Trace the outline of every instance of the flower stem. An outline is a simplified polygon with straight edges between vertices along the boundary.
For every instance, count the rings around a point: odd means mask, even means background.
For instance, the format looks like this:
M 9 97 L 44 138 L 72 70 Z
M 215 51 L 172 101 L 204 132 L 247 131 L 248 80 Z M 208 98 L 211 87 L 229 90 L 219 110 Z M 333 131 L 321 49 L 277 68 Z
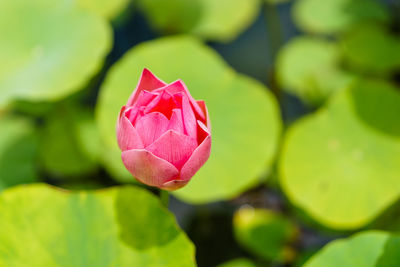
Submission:
M 280 17 L 276 4 L 269 3 L 265 3 L 264 10 L 264 14 L 266 22 L 266 27 L 268 32 L 268 36 L 270 44 L 270 53 L 273 61 L 275 60 L 276 56 L 282 45 L 284 41 L 284 38 L 282 30 L 282 24 L 280 18 Z
M 273 64 L 269 71 L 268 76 L 268 83 L 270 87 L 277 97 L 280 102 L 282 95 L 281 89 L 276 82 L 275 75 L 275 71 L 276 57 L 278 53 L 284 42 L 284 34 L 282 30 L 282 24 L 280 18 L 279 12 L 278 12 L 276 4 L 266 2 L 264 5 L 264 14 L 269 42 L 270 54 L 271 60 Z
M 160 189 L 160 195 L 159 193 L 161 203 L 167 208 L 169 207 L 169 192 L 165 190 Z

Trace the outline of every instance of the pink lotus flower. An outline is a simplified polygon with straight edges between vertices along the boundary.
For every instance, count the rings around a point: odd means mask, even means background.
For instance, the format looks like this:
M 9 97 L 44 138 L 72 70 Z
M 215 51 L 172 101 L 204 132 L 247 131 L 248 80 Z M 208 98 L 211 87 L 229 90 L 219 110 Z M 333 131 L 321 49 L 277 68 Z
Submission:
M 175 190 L 186 185 L 193 176 L 206 161 L 209 157 L 211 148 L 211 142 L 210 123 L 207 109 L 204 101 L 193 99 L 182 80 L 178 80 L 170 84 L 166 83 L 154 76 L 149 70 L 144 69 L 136 89 L 130 97 L 126 105 L 121 109 L 117 126 L 117 137 L 119 146 L 122 151 L 122 159 L 125 166 L 136 179 L 145 184 L 168 190 Z

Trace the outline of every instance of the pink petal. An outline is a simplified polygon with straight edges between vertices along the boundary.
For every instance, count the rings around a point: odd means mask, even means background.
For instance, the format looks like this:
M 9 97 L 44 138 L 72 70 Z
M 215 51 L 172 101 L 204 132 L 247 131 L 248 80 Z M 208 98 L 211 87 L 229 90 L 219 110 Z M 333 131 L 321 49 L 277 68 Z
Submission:
M 198 128 L 197 126 L 198 140 L 197 138 L 198 144 L 201 144 L 205 138 L 211 134 L 210 130 L 206 127 L 204 123 L 198 120 L 197 122 Z
M 165 90 L 169 92 L 172 95 L 179 93 L 183 93 L 189 98 L 189 102 L 190 102 L 195 112 L 201 119 L 205 119 L 205 116 L 202 110 L 198 105 L 198 104 L 191 95 L 189 91 L 183 81 L 179 79 L 179 80 L 176 81 L 162 88 L 156 90 Z
M 209 130 L 211 130 L 211 124 L 208 111 L 207 107 L 204 101 L 202 100 L 198 100 L 196 101 L 199 106 L 202 110 L 205 115 L 205 121 L 203 118 L 202 120 L 206 125 Z
M 186 185 L 189 181 L 190 180 L 184 180 L 186 181 L 181 180 L 176 180 L 176 179 L 169 181 L 164 183 L 164 184 L 159 187 L 164 190 L 171 191 L 176 190 Z
M 182 80 L 178 80 L 173 82 L 155 90 L 155 91 L 159 92 L 160 91 L 166 91 L 172 95 L 176 94 L 177 93 L 183 93 L 189 96 L 190 94 Z
M 184 134 L 184 129 L 183 122 L 182 113 L 180 109 L 175 109 L 172 111 L 172 115 L 167 128 L 169 130 L 173 130 L 177 132 L 177 133 Z
M 144 91 L 141 91 L 135 103 L 133 103 L 135 107 L 136 106 L 138 107 L 142 106 L 146 106 L 154 99 L 159 95 L 156 93 L 150 92 L 146 90 L 142 90 Z
M 132 124 L 128 119 L 127 117 L 123 116 L 120 119 L 117 129 L 117 136 L 118 144 L 120 148 L 122 151 L 134 149 L 139 149 L 143 148 L 143 144 L 141 139 L 135 128 L 134 128 Z
M 148 185 L 158 187 L 162 185 L 166 182 L 173 179 L 179 175 L 179 172 L 173 165 L 166 161 L 157 157 L 150 152 L 146 150 L 142 149 L 135 149 L 122 152 L 122 160 L 125 166 L 133 176 L 141 182 Z
M 135 122 L 138 117 L 139 108 L 137 107 L 130 107 L 128 108 L 127 108 L 125 113 L 125 117 L 127 117 L 130 122 L 134 125 Z
M 167 129 L 169 121 L 163 114 L 158 112 L 146 114 L 144 116 L 137 120 L 135 127 L 140 136 L 143 143 L 144 147 L 146 147 L 152 143 L 162 135 Z
M 176 132 L 171 130 L 168 130 L 158 139 L 152 144 L 145 149 L 155 154 L 154 155 L 166 160 L 175 166 L 179 171 L 181 168 L 190 157 L 197 146 L 197 142 L 190 137 Z
M 195 116 L 187 97 L 183 94 L 182 101 L 182 113 L 183 121 L 186 132 L 186 134 L 196 140 L 197 140 L 197 125 Z
M 127 108 L 127 106 L 122 106 L 121 110 L 120 110 L 117 123 L 119 123 L 119 119 L 126 114 L 125 113 L 125 112 Z
M 197 171 L 201 168 L 208 159 L 210 155 L 211 149 L 211 135 L 207 135 L 207 136 L 203 141 L 195 150 L 191 156 L 184 165 L 181 170 L 180 179 L 181 180 L 188 180 L 194 176 Z
M 175 106 L 175 102 L 172 97 L 169 93 L 165 91 L 161 91 L 157 97 L 151 102 L 149 103 L 144 111 L 144 113 L 158 112 L 162 113 L 168 118 L 170 118 L 172 114 L 172 110 Z
M 130 106 L 135 102 L 139 95 L 141 91 L 145 90 L 150 91 L 152 91 L 158 88 L 165 86 L 167 84 L 155 76 L 151 71 L 146 68 L 144 68 L 140 78 L 137 86 L 135 90 L 130 97 L 128 101 L 127 105 Z

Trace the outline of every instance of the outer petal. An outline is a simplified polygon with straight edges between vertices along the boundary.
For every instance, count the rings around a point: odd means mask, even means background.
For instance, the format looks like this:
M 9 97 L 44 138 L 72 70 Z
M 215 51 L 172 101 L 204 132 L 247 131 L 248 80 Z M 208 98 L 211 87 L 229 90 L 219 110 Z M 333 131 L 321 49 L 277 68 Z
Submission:
M 122 160 L 125 166 L 136 179 L 145 184 L 152 186 L 160 187 L 166 182 L 172 180 L 179 175 L 179 171 L 170 163 L 154 155 L 150 152 L 144 149 L 135 149 L 122 152 Z
M 144 68 L 140 78 L 137 86 L 135 90 L 130 97 L 127 103 L 128 106 L 131 106 L 135 102 L 139 95 L 142 90 L 152 91 L 158 88 L 165 86 L 167 84 L 155 76 L 151 71 L 146 68 Z
M 190 180 L 194 175 L 204 164 L 208 159 L 210 155 L 211 149 L 211 136 L 209 133 L 206 138 L 203 141 L 195 150 L 191 156 L 181 169 L 180 180 Z M 201 128 L 206 132 L 207 132 L 205 126 Z
M 127 117 L 123 116 L 119 119 L 119 123 L 117 129 L 117 136 L 118 144 L 120 148 L 122 151 L 134 149 L 139 149 L 144 148 L 142 141 L 137 131 L 133 126 L 131 122 L 129 121 Z
M 149 146 L 145 149 L 155 154 L 154 155 L 166 160 L 175 166 L 179 171 L 181 168 L 190 157 L 197 146 L 197 141 L 190 137 L 176 132 L 171 130 L 169 130 L 162 135 L 162 136 Z
M 160 137 L 167 129 L 169 121 L 163 114 L 158 112 L 153 112 L 155 113 L 150 113 L 145 115 L 136 121 L 135 127 L 140 136 L 143 143 L 144 147 L 146 147 L 152 143 Z

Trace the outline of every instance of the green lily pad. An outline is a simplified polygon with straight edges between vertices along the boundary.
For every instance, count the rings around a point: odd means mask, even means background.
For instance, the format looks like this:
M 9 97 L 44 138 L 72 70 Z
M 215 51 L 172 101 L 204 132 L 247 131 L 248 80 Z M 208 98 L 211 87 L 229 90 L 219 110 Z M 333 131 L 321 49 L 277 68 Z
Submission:
M 135 187 L 121 187 L 94 191 L 68 192 L 42 184 L 26 186 L 20 186 L 4 191 L 0 196 L 0 266 L 29 266 L 33 267 L 54 266 L 98 267 L 103 266 L 195 266 L 194 255 L 194 247 L 183 232 L 179 230 L 173 217 L 161 204 L 155 197 L 145 190 Z
M 382 74 L 380 75 L 390 74 L 395 71 L 400 70 L 400 38 L 391 34 L 384 28 L 378 25 L 372 24 L 368 24 L 366 25 L 362 25 L 353 29 L 345 35 L 345 37 L 342 41 L 342 45 L 345 57 L 349 65 L 355 69 L 368 74 Z
M 18 99 L 34 101 L 53 100 L 61 98 L 82 88 L 85 84 L 99 69 L 111 45 L 111 29 L 105 21 L 86 10 L 77 7 L 74 1 L 32 0 L 28 1 L 20 0 L 5 0 L 0 2 L 0 9 L 4 15 L 0 16 L 0 35 L 3 39 L 0 43 L 0 106 L 8 104 L 12 99 Z
M 80 176 L 94 172 L 97 168 L 97 163 L 99 159 L 101 151 L 101 144 L 98 132 L 94 121 L 93 114 L 89 111 L 72 104 L 68 105 L 60 104 L 50 114 L 46 119 L 45 124 L 41 132 L 40 141 L 40 162 L 42 166 L 47 172 L 59 177 L 66 176 Z
M 266 172 L 273 162 L 277 146 L 281 125 L 277 103 L 271 93 L 263 86 L 257 82 L 242 75 L 237 74 L 213 51 L 195 39 L 188 37 L 169 37 L 141 44 L 130 51 L 112 68 L 101 90 L 97 107 L 97 120 L 102 138 L 108 150 L 119 151 L 116 143 L 115 128 L 116 120 L 121 106 L 125 104 L 135 86 L 144 67 L 148 68 L 167 83 L 181 78 L 186 83 L 194 98 L 205 100 L 210 114 L 212 127 L 212 150 L 210 158 L 186 187 L 175 192 L 175 195 L 186 201 L 194 203 L 201 203 L 234 197 L 258 182 L 261 175 Z M 122 169 L 124 164 L 120 163 Z
M 360 266 L 367 267 L 397 267 L 400 260 L 400 236 L 394 235 L 381 231 L 366 231 L 357 234 L 349 238 L 334 241 L 325 246 L 322 250 L 315 254 L 304 266 L 307 267 L 321 267 L 352 266 L 356 267 Z
M 279 84 L 288 92 L 298 96 L 305 102 L 314 105 L 321 104 L 332 92 L 347 87 L 352 80 L 354 76 L 338 68 L 341 57 L 340 49 L 337 44 L 326 40 L 313 37 L 302 36 L 304 37 L 298 37 L 290 41 L 284 48 L 280 50 L 277 61 L 277 79 Z
M 272 211 L 264 209 L 255 209 L 251 207 L 243 207 L 235 213 L 233 223 L 235 236 L 239 243 L 252 253 L 267 260 L 270 260 L 284 262 L 290 262 L 294 256 L 294 251 L 289 245 L 289 243 L 295 241 L 297 234 L 297 230 L 293 224 L 286 218 Z
M 291 0 L 265 0 L 263 1 L 269 4 L 279 4 L 288 2 Z
M 234 259 L 219 265 L 216 267 L 257 267 L 257 265 L 255 263 L 248 259 L 242 258 L 237 258 L 239 259 Z
M 30 183 L 35 181 L 38 179 L 36 167 L 37 139 L 33 123 L 29 120 L 22 117 L 2 115 L 0 119 L 0 190 L 19 184 Z
M 100 159 L 106 171 L 117 181 L 121 183 L 134 183 L 138 182 L 136 180 L 132 178 L 132 176 L 122 163 L 121 156 L 121 151 L 117 148 L 119 147 L 111 146 L 113 147 L 104 146 L 102 150 L 102 155 Z
M 361 227 L 372 220 L 400 197 L 400 124 L 395 123 L 400 116 L 400 94 L 394 86 L 382 82 L 365 80 L 357 82 L 351 87 L 338 93 L 325 108 L 316 113 L 304 118 L 290 128 L 285 139 L 279 166 L 281 186 L 286 194 L 293 203 L 306 211 L 319 222 L 329 227 L 339 229 L 348 229 Z
M 126 7 L 129 3 L 129 0 L 77 0 L 79 6 L 86 8 L 107 19 L 111 20 L 118 16 Z
M 196 35 L 206 39 L 210 39 L 220 41 L 229 41 L 235 38 L 249 26 L 255 19 L 258 14 L 259 4 L 259 0 L 248 0 L 244 1 L 240 0 L 171 0 L 167 1 L 161 0 L 139 0 L 138 3 L 140 8 L 155 29 L 165 33 L 188 33 Z
M 346 31 L 347 29 L 356 24 L 363 21 L 384 22 L 388 22 L 390 17 L 388 11 L 383 4 L 378 1 L 372 0 L 323 0 L 297 0 L 293 8 L 293 14 L 296 24 L 303 30 L 310 33 L 333 34 Z

